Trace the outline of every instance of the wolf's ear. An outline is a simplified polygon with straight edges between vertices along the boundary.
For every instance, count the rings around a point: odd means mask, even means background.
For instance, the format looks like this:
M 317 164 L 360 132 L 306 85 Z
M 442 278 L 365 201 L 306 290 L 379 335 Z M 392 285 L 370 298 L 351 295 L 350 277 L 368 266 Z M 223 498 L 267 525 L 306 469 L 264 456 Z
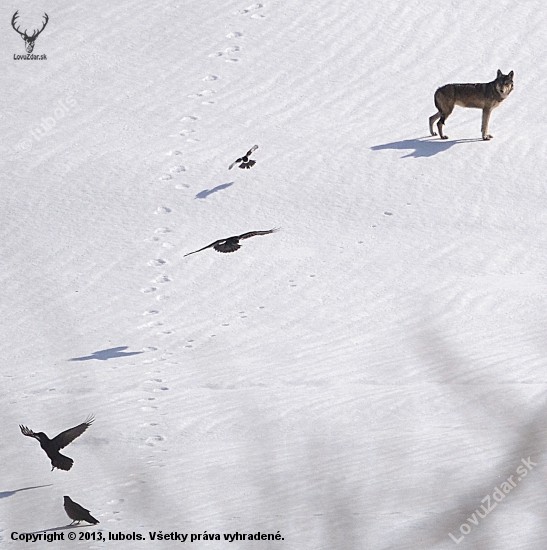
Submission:
M 514 73 L 512 70 L 508 75 L 509 78 L 512 79 L 513 79 Z
M 501 70 L 498 69 L 497 74 L 497 78 L 499 78 L 504 75 L 503 74 L 501 71 Z

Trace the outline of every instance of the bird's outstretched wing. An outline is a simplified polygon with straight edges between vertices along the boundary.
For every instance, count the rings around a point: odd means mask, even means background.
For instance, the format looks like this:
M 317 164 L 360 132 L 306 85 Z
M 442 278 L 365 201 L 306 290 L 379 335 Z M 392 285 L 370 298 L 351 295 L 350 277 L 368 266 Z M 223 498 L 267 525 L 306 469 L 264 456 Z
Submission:
M 185 254 L 183 257 L 202 251 L 208 248 L 215 247 L 220 243 L 221 243 L 225 240 L 218 240 L 202 248 L 192 252 Z
M 20 429 L 23 435 L 36 438 L 36 434 L 31 430 L 27 427 L 23 425 L 20 425 Z
M 52 441 L 54 443 L 61 449 L 65 447 L 87 430 L 88 427 L 92 424 L 94 420 L 94 416 L 90 415 L 86 420 L 86 421 L 79 425 L 64 431 L 57 435 Z
M 183 257 L 202 251 L 208 248 L 214 248 L 216 251 L 225 253 L 234 251 L 240 248 L 240 246 L 237 241 L 238 241 L 238 237 L 230 237 L 230 238 L 218 240 L 198 250 L 185 254 Z
M 249 238 L 255 236 L 260 235 L 264 235 L 272 233 L 279 231 L 280 228 L 274 228 L 270 230 L 260 231 L 253 231 L 245 233 L 239 236 L 238 239 L 242 239 L 241 240 Z

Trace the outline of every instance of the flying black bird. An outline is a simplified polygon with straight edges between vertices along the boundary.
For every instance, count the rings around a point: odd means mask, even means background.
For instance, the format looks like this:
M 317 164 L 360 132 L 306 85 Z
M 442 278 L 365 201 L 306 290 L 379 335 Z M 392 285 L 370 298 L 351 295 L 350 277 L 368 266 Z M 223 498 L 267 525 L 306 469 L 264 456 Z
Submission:
M 258 148 L 258 145 L 254 145 L 243 157 L 239 158 L 230 165 L 228 169 L 232 169 L 236 164 L 241 163 L 239 166 L 240 169 L 250 169 L 257 162 L 249 159 L 250 155 Z
M 96 524 L 101 523 L 92 516 L 88 510 L 84 508 L 80 505 L 72 500 L 69 496 L 64 496 L 64 507 L 67 514 L 69 518 L 73 520 L 70 526 L 77 522 L 78 523 L 81 521 L 85 521 L 92 524 Z
M 252 231 L 238 236 L 234 236 L 224 239 L 218 240 L 200 249 L 184 255 L 185 256 L 199 252 L 208 248 L 214 248 L 217 252 L 228 253 L 238 250 L 241 246 L 239 243 L 240 240 L 246 239 L 254 236 L 270 234 L 279 230 L 277 227 L 273 229 L 264 231 Z
M 39 441 L 41 447 L 46 453 L 51 460 L 52 470 L 56 468 L 67 471 L 70 470 L 73 464 L 73 459 L 63 455 L 58 451 L 71 443 L 75 439 L 81 435 L 92 423 L 94 420 L 93 414 L 87 418 L 85 422 L 79 425 L 62 432 L 52 439 L 49 439 L 47 435 L 42 432 L 36 433 L 25 426 L 20 425 L 21 432 L 26 436 L 33 437 Z

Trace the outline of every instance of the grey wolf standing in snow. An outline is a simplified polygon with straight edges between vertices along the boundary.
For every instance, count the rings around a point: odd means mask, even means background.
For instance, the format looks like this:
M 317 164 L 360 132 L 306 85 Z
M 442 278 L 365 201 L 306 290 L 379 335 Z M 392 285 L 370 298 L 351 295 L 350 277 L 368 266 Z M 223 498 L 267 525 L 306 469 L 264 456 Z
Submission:
M 496 79 L 488 83 L 462 84 L 446 84 L 435 91 L 434 100 L 438 112 L 429 118 L 430 132 L 432 136 L 438 135 L 433 129 L 433 125 L 438 118 L 437 128 L 441 139 L 448 139 L 443 133 L 442 127 L 456 104 L 463 107 L 483 109 L 481 132 L 483 140 L 490 140 L 493 136 L 488 133 L 488 125 L 491 112 L 494 108 L 500 105 L 503 100 L 507 98 L 513 89 L 513 71 L 505 75 L 498 69 Z

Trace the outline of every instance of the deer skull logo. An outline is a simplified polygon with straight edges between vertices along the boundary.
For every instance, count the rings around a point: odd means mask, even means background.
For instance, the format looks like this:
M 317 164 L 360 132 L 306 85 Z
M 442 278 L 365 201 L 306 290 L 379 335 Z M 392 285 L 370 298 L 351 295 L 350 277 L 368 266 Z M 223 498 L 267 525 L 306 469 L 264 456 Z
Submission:
M 44 21 L 41 30 L 35 30 L 31 36 L 28 35 L 26 30 L 23 32 L 20 31 L 18 27 L 15 26 L 16 20 L 18 16 L 18 11 L 16 11 L 12 19 L 12 26 L 15 31 L 19 33 L 25 42 L 26 51 L 30 54 L 33 50 L 35 41 L 39 34 L 43 31 L 47 24 L 49 19 L 47 13 L 44 14 Z

